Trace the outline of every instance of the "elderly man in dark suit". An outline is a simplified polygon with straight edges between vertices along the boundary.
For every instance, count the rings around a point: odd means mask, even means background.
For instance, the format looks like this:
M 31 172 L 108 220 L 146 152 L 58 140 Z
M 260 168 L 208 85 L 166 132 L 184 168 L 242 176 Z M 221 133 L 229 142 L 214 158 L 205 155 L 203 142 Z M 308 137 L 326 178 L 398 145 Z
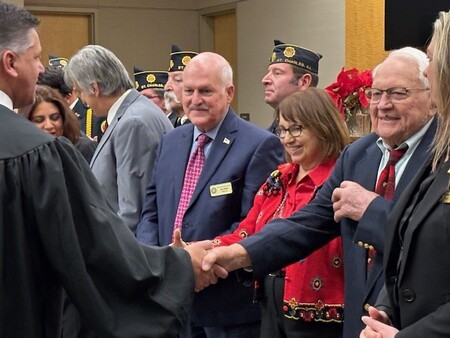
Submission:
M 443 338 L 450 337 L 449 313 L 450 309 L 450 239 L 449 235 L 450 199 L 450 157 L 450 104 L 449 72 L 450 62 L 448 50 L 450 45 L 450 12 L 441 11 L 435 23 L 432 38 L 427 50 L 430 62 L 424 73 L 430 81 L 430 89 L 432 98 L 440 117 L 439 126 L 430 155 L 430 161 L 425 163 L 400 198 L 389 219 L 384 265 L 386 278 L 385 287 L 381 293 L 376 306 L 369 309 L 369 317 L 362 317 L 366 327 L 361 333 L 360 338 L 419 338 L 424 337 Z
M 218 54 L 210 53 L 201 53 L 191 60 L 184 70 L 183 99 L 183 106 L 192 124 L 182 126 L 164 136 L 159 148 L 155 166 L 147 191 L 142 218 L 137 228 L 137 238 L 144 243 L 155 245 L 166 245 L 171 243 L 173 228 L 181 228 L 183 240 L 192 241 L 212 238 L 231 229 L 245 217 L 252 204 L 254 195 L 267 176 L 282 160 L 283 150 L 278 138 L 267 131 L 253 125 L 238 117 L 230 107 L 234 92 L 232 81 L 232 69 L 226 60 Z M 252 303 L 253 288 L 244 286 L 234 275 L 196 296 L 191 314 L 192 324 L 209 337 L 247 337 L 259 337 L 259 306 Z M 209 139 L 203 149 L 206 160 L 191 197 L 185 202 L 185 192 L 190 173 L 188 160 L 197 147 L 203 134 Z M 184 336 L 189 337 L 190 331 Z
M 289 218 L 271 222 L 259 233 L 229 247 L 218 248 L 208 255 L 205 264 L 216 261 L 229 269 L 251 265 L 257 278 L 304 257 L 338 235 L 342 235 L 344 254 L 345 288 L 344 337 L 357 338 L 364 326 L 360 318 L 376 300 L 384 281 L 383 260 L 387 217 L 400 195 L 428 156 L 428 150 L 436 129 L 435 109 L 431 105 L 427 79 L 422 74 L 429 62 L 425 53 L 413 48 L 404 48 L 391 53 L 373 72 L 373 87 L 368 92 L 370 99 L 370 111 L 375 131 L 346 147 L 338 160 L 331 176 L 312 202 Z M 403 150 L 404 155 L 395 166 L 395 192 L 390 200 L 374 192 L 383 171 L 393 150 Z M 384 187 L 386 182 L 379 182 Z

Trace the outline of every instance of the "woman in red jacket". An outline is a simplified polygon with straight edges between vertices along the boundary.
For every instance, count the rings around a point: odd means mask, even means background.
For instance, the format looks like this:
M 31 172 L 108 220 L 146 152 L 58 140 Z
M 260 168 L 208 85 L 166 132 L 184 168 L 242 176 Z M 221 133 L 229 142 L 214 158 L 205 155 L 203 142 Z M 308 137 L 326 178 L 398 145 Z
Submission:
M 348 132 L 344 122 L 340 117 L 339 112 L 327 94 L 322 89 L 310 88 L 292 94 L 280 103 L 276 111 L 279 122 L 277 133 L 285 148 L 287 163 L 280 165 L 260 188 L 254 200 L 254 204 L 247 216 L 233 233 L 215 238 L 213 242 L 217 246 L 235 243 L 261 230 L 267 222 L 275 218 L 286 218 L 309 202 L 329 176 L 342 149 L 349 141 Z M 256 282 L 262 309 L 261 337 L 310 337 L 331 338 L 342 337 L 343 307 L 344 309 L 343 267 L 341 239 L 337 238 L 312 254 L 308 258 L 267 276 L 261 284 Z

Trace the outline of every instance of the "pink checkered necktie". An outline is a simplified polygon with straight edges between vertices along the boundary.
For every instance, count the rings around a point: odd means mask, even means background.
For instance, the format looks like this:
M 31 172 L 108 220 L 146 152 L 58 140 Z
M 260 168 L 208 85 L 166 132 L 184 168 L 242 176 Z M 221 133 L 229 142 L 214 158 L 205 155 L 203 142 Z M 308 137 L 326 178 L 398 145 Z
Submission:
M 205 162 L 204 148 L 210 139 L 206 134 L 200 134 L 197 139 L 197 145 L 195 150 L 192 154 L 189 160 L 188 164 L 186 168 L 182 190 L 181 195 L 179 202 L 175 220 L 174 225 L 174 229 L 181 228 L 183 218 L 192 196 L 201 173 Z

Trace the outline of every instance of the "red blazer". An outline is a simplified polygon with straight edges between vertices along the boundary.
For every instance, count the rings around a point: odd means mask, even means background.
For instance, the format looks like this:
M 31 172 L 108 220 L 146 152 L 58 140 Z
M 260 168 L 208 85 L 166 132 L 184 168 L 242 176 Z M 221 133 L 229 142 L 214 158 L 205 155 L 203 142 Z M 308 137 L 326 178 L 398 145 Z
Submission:
M 344 295 L 344 280 L 341 238 L 338 237 L 300 262 L 285 267 L 286 272 L 283 311 L 286 317 L 294 319 L 301 319 L 305 321 L 338 322 L 343 321 Z M 266 223 L 275 218 L 286 218 L 309 202 L 329 176 L 335 164 L 334 160 L 321 163 L 300 181 L 296 182 L 299 166 L 293 163 L 286 163 L 279 166 L 261 187 L 254 198 L 254 204 L 247 216 L 233 233 L 215 238 L 213 242 L 216 246 L 230 245 L 260 231 Z

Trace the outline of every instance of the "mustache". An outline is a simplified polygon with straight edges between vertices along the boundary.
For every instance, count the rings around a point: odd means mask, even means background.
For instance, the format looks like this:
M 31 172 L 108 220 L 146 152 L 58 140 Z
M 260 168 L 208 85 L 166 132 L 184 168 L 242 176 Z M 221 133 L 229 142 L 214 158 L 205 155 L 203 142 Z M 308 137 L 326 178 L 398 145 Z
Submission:
M 170 91 L 166 91 L 164 94 L 164 100 L 168 103 L 172 102 L 172 101 L 178 104 L 180 103 L 180 102 L 174 93 Z
M 188 108 L 188 111 L 194 110 L 201 111 L 207 111 L 209 109 L 207 105 L 206 104 L 198 105 L 191 104 Z

